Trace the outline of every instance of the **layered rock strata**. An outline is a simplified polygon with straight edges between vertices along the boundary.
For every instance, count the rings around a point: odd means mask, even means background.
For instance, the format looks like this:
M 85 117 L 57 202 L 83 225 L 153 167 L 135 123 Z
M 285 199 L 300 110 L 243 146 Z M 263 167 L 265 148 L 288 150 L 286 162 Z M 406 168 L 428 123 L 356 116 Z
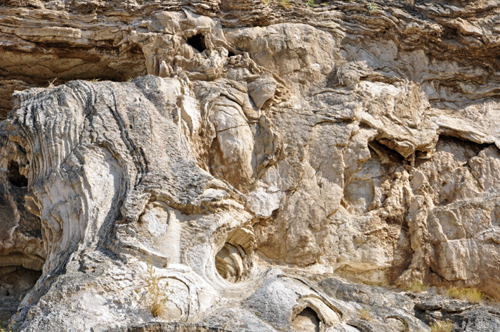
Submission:
M 500 325 L 497 308 L 452 301 L 431 292 L 419 295 L 350 283 L 404 287 L 417 282 L 439 290 L 451 287 L 479 288 L 491 299 L 500 297 L 500 121 L 499 84 L 500 8 L 495 1 L 330 2 L 323 4 L 293 2 L 225 1 L 11 1 L 0 4 L 0 115 L 0 230 L 0 320 L 9 320 L 23 331 L 187 330 L 306 331 L 361 331 L 428 330 L 430 322 L 451 319 L 456 331 L 497 331 Z M 167 289 L 160 304 L 149 303 L 152 279 Z M 361 319 L 363 310 L 371 310 L 372 319 Z M 151 323 L 160 320 L 180 324 Z

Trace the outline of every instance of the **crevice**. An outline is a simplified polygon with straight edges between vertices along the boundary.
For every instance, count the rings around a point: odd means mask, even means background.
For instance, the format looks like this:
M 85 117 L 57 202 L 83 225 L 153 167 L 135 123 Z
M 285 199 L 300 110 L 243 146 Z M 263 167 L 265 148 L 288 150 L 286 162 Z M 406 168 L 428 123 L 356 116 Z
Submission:
M 390 148 L 385 144 L 377 140 L 373 140 L 368 143 L 372 156 L 377 155 L 382 164 L 391 163 L 400 164 L 402 165 L 405 159 L 402 155 L 395 150 Z
M 205 42 L 205 37 L 201 34 L 197 34 L 193 36 L 188 38 L 187 41 L 188 44 L 200 52 L 202 52 L 206 49 Z
M 464 148 L 468 148 L 474 152 L 474 156 L 477 156 L 482 150 L 494 144 L 478 143 L 465 139 L 458 134 L 454 135 L 451 133 L 447 133 L 445 134 L 440 134 L 437 142 L 435 146 L 437 151 L 444 144 L 448 143 L 449 144 L 455 144 L 460 146 L 464 145 Z
M 41 277 L 42 272 L 19 266 L 4 266 L 0 268 L 0 328 L 2 325 L 6 325 L 7 321 L 16 313 L 19 305 L 28 292 L 33 288 L 37 281 Z
M 18 162 L 14 161 L 15 160 L 10 160 L 8 164 L 7 175 L 8 179 L 10 183 L 11 184 L 16 187 L 27 187 L 28 183 L 28 181 L 26 177 L 21 174 L 20 174 Z

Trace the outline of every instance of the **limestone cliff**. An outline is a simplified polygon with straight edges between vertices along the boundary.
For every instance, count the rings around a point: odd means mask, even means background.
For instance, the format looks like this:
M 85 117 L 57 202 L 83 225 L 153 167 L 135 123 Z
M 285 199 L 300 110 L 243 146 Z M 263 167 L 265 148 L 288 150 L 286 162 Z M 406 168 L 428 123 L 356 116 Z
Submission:
M 448 298 L 445 294 L 450 287 L 480 289 L 490 302 L 500 298 L 500 5 L 497 0 L 447 1 L 416 0 L 303 2 L 290 0 L 89 0 L 0 0 L 0 231 L 0 317 L 22 331 L 347 331 L 429 331 L 429 324 L 450 320 L 455 331 L 500 331 L 500 310 L 491 303 L 480 305 Z M 425 293 L 406 292 L 412 284 L 429 287 Z

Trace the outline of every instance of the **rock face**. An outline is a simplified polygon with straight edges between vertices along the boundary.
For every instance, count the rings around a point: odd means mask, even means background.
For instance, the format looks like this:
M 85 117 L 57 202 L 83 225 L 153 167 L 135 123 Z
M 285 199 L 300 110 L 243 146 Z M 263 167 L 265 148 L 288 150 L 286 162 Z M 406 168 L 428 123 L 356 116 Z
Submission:
M 452 300 L 435 292 L 450 287 L 475 287 L 491 298 L 500 298 L 500 7 L 497 1 L 334 1 L 319 5 L 309 2 L 243 0 L 155 1 L 67 1 L 11 0 L 0 3 L 0 117 L 0 212 L 0 321 L 9 320 L 21 331 L 396 331 L 428 331 L 430 322 L 450 320 L 455 331 L 500 331 L 499 308 Z M 400 291 L 414 282 L 435 288 L 423 294 Z

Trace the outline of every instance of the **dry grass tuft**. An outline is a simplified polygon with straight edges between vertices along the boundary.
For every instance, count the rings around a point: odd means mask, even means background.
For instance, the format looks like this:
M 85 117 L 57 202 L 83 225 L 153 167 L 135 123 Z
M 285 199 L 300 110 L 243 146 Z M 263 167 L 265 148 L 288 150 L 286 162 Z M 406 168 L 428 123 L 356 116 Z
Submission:
M 10 325 L 6 326 L 8 327 L 1 327 L 0 325 L 0 332 L 14 332 L 14 328 Z
M 367 4 L 366 7 L 368 11 L 374 11 L 379 10 L 379 9 L 374 2 L 371 2 Z
M 291 9 L 292 6 L 289 0 L 278 0 L 278 3 L 282 8 L 287 9 Z
M 359 311 L 359 318 L 363 320 L 370 321 L 374 318 L 373 317 L 371 313 L 368 308 L 364 308 Z
M 154 304 L 151 308 L 151 312 L 154 317 L 160 317 L 164 315 L 166 310 L 165 305 L 164 303 L 156 303 L 158 304 Z
M 166 282 L 162 287 L 161 282 L 161 276 L 158 276 L 152 262 L 148 260 L 147 266 L 148 268 L 148 275 L 145 279 L 147 292 L 145 293 L 144 298 L 146 306 L 150 309 L 153 316 L 157 317 L 163 314 L 165 310 L 165 304 L 168 300 L 170 295 L 171 295 L 172 291 L 168 289 L 170 283 Z
M 447 293 L 450 297 L 463 300 L 467 300 L 472 303 L 480 303 L 483 301 L 485 294 L 475 288 L 455 288 L 455 287 L 448 290 Z
M 48 82 L 48 87 L 51 88 L 55 87 L 55 86 L 54 84 L 57 79 L 58 78 L 55 78 L 49 81 Z
M 407 286 L 407 291 L 414 292 L 418 293 L 426 291 L 426 288 L 422 282 L 418 281 L 412 281 L 408 287 Z
M 448 320 L 449 321 L 439 321 L 432 323 L 431 321 L 430 326 L 431 332 L 452 332 L 453 327 L 453 323 L 452 322 Z

